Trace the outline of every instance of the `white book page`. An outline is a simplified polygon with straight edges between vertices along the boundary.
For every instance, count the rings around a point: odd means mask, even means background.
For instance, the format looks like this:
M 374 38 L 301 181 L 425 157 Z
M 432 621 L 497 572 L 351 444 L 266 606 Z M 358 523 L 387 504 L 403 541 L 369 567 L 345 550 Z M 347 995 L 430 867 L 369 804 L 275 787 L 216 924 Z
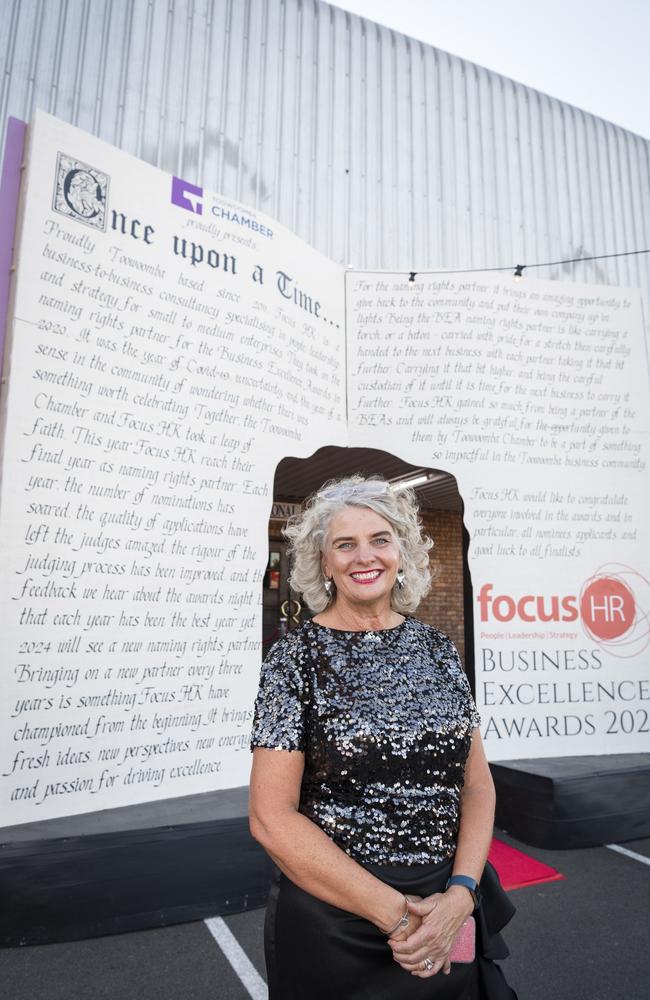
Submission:
M 3 647 L 0 741 L 0 812 L 4 825 L 247 784 L 250 770 L 249 735 L 261 656 L 261 583 L 268 556 L 268 523 L 276 464 L 286 455 L 306 457 L 323 445 L 346 444 L 342 270 L 272 220 L 167 174 L 49 116 L 38 114 L 31 131 L 11 332 L 4 370 L 2 487 L 0 495 L 0 613 Z
M 456 477 L 465 508 L 464 519 L 471 538 L 469 561 L 473 584 L 476 686 L 484 739 L 491 759 L 637 751 L 647 748 L 648 542 L 648 431 L 650 427 L 647 362 L 638 290 L 542 281 L 482 273 L 418 276 L 412 285 L 402 274 L 346 273 L 347 301 L 349 424 L 350 446 L 381 448 L 414 465 L 450 472 Z

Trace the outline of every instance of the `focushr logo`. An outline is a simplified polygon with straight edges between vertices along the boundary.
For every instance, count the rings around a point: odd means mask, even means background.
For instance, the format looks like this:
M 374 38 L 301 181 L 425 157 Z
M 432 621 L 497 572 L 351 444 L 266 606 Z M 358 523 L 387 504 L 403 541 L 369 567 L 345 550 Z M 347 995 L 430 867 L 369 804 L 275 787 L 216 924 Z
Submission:
M 203 196 L 203 189 L 199 186 L 190 183 L 178 177 L 172 176 L 172 182 L 171 203 L 193 213 L 199 215 L 203 215 L 203 206 L 201 200 Z
M 614 640 L 626 634 L 635 622 L 636 612 L 635 598 L 630 588 L 621 578 L 599 575 L 588 581 L 580 596 L 580 604 L 581 616 L 587 631 L 594 639 Z

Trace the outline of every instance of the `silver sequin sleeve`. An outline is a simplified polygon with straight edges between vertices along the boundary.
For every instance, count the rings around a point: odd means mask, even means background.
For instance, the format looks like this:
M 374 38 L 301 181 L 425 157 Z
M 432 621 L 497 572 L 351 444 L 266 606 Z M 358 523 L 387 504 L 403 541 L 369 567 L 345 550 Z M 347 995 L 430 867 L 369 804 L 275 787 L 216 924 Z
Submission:
M 304 648 L 295 630 L 271 648 L 262 665 L 258 692 L 256 698 L 250 748 L 259 747 L 271 749 L 304 751 L 306 742 L 306 715 L 308 699 L 308 685 L 305 673 Z
M 444 637 L 448 658 L 447 662 L 451 674 L 458 685 L 461 697 L 460 704 L 464 705 L 464 709 L 470 723 L 472 729 L 480 727 L 481 719 L 472 695 L 468 679 L 463 669 L 457 649 L 448 637 Z

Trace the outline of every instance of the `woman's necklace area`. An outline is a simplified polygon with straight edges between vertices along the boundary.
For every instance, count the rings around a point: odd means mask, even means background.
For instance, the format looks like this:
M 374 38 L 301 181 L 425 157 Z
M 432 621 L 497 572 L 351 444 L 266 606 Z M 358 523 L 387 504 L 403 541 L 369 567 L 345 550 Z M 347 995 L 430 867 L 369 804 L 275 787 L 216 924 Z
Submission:
M 353 623 L 349 621 L 345 621 L 342 617 L 338 616 L 326 621 L 314 621 L 318 625 L 322 625 L 336 631 L 374 633 L 385 631 L 390 631 L 402 624 L 405 620 L 405 616 L 396 616 L 398 620 L 394 620 L 387 624 L 373 625 L 357 621 Z

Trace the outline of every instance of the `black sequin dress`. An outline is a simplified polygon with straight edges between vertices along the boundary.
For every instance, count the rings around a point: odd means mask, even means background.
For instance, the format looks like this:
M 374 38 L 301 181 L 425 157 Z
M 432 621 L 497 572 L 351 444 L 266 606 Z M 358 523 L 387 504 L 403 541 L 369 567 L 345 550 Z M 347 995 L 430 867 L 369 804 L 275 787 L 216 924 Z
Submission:
M 250 746 L 305 753 L 299 811 L 320 827 L 342 850 L 377 877 L 400 890 L 425 896 L 442 890 L 453 865 L 459 822 L 459 801 L 473 730 L 481 722 L 455 647 L 440 631 L 415 619 L 407 618 L 395 628 L 375 631 L 343 631 L 306 621 L 273 646 L 262 666 Z M 385 1000 L 417 998 L 512 1000 L 513 994 L 490 959 L 508 954 L 497 932 L 514 911 L 489 864 L 481 884 L 485 900 L 479 924 L 478 952 L 488 950 L 473 966 L 453 965 L 451 975 L 420 979 L 410 975 L 394 961 L 384 933 L 364 919 L 326 903 L 297 887 L 276 868 L 265 921 L 265 944 L 270 1000 Z M 487 992 L 485 978 L 493 980 Z

